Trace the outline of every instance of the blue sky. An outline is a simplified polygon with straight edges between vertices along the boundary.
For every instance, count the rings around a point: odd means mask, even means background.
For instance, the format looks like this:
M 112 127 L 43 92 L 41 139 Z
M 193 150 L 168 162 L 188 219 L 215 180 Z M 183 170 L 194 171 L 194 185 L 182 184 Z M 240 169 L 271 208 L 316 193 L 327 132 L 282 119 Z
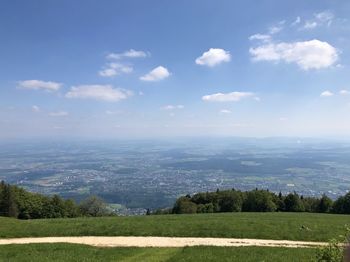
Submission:
M 13 1 L 2 1 L 0 11 L 0 138 L 61 137 L 124 138 L 187 136 L 275 136 L 347 137 L 350 131 L 350 75 L 349 71 L 350 45 L 350 2 L 345 0 L 277 1 L 268 0 L 254 1 L 79 1 Z

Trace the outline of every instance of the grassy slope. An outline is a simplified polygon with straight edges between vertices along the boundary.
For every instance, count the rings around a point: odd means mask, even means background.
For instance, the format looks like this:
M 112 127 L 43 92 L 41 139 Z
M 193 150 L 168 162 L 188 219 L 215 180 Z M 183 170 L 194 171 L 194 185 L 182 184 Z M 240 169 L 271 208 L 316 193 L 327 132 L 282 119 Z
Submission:
M 294 261 L 311 261 L 315 256 L 315 249 L 270 248 L 252 247 L 233 248 L 215 247 L 197 247 L 175 248 L 98 248 L 80 245 L 66 244 L 30 244 L 28 245 L 14 245 L 0 246 L 0 261 L 26 261 L 41 262 L 45 261 L 49 262 L 54 261 L 129 261 L 150 261 L 154 262 L 159 261 L 177 262 L 184 261 L 248 261 L 281 261 L 285 262 Z
M 325 241 L 344 233 L 345 225 L 350 223 L 350 216 L 339 215 L 298 213 L 224 213 L 220 214 L 144 216 L 134 217 L 81 218 L 73 219 L 54 219 L 22 221 L 13 219 L 4 218 L 0 218 L 0 238 L 39 236 L 116 236 L 181 236 L 204 237 L 224 237 L 247 238 L 274 239 L 320 241 Z M 301 229 L 302 224 L 311 230 Z

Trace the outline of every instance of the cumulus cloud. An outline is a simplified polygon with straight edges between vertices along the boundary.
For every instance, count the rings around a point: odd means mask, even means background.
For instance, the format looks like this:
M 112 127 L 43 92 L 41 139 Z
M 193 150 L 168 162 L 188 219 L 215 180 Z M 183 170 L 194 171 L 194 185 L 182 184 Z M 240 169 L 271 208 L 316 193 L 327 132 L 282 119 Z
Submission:
M 130 73 L 134 70 L 133 69 L 131 66 L 125 65 L 118 63 L 108 63 L 100 72 L 99 70 L 99 75 L 103 77 L 111 77 L 125 73 Z
M 185 107 L 182 105 L 167 105 L 163 107 L 160 109 L 165 110 L 173 110 L 178 109 L 182 109 Z
M 34 105 L 32 107 L 32 112 L 40 112 L 40 108 L 38 106 Z
M 346 89 L 342 90 L 338 93 L 341 95 L 350 95 L 350 91 L 348 90 L 344 90 Z
M 40 90 L 55 91 L 59 90 L 61 88 L 62 84 L 60 83 L 50 81 L 32 80 L 25 80 L 23 81 L 19 81 L 18 83 L 18 87 L 24 89 Z
M 143 76 L 140 77 L 140 80 L 145 81 L 159 81 L 164 79 L 170 76 L 170 73 L 167 68 L 166 68 L 162 66 L 158 66 L 152 70 L 147 74 Z
M 56 117 L 61 117 L 68 116 L 69 114 L 68 112 L 64 111 L 60 111 L 56 112 L 53 112 L 49 113 L 49 116 Z
M 125 99 L 133 95 L 132 91 L 127 90 L 118 88 L 113 88 L 113 86 L 109 85 L 82 85 L 78 86 L 73 86 L 69 92 L 67 92 L 65 96 L 68 98 L 87 99 L 93 99 L 102 101 L 115 102 Z
M 334 95 L 333 93 L 327 90 L 327 91 L 322 92 L 320 95 L 322 97 L 330 97 Z
M 209 50 L 205 52 L 199 57 L 195 60 L 196 64 L 201 65 L 210 66 L 208 67 L 213 67 L 220 64 L 225 62 L 229 62 L 231 60 L 231 56 L 229 52 L 219 48 L 210 48 Z
M 241 100 L 245 98 L 254 97 L 255 97 L 255 94 L 251 92 L 233 92 L 229 93 L 219 93 L 208 95 L 203 96 L 202 99 L 203 101 L 214 102 L 236 102 Z
M 131 58 L 143 58 L 149 56 L 150 56 L 149 52 L 141 51 L 139 51 L 132 49 L 129 50 L 122 53 L 110 53 L 105 57 L 108 59 L 114 59 Z
M 249 51 L 252 57 L 253 61 L 272 61 L 276 62 L 283 61 L 287 63 L 296 63 L 302 70 L 317 69 L 326 68 L 332 66 L 338 59 L 338 50 L 328 43 L 315 39 L 310 41 L 298 42 L 293 42 L 289 43 L 285 42 L 264 44 L 254 48 L 250 48 Z

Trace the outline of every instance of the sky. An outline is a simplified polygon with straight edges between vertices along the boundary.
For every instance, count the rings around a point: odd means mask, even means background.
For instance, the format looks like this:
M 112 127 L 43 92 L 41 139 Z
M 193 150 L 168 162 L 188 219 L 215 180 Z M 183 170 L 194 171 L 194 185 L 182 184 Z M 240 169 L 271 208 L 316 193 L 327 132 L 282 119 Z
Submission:
M 329 137 L 350 137 L 350 2 L 346 0 L 287 0 L 233 1 L 193 0 L 163 1 L 110 0 L 58 1 L 36 0 L 27 1 L 2 0 L 0 13 L 0 139 L 43 138 L 133 138 L 187 136 L 244 136 L 255 137 L 278 136 Z

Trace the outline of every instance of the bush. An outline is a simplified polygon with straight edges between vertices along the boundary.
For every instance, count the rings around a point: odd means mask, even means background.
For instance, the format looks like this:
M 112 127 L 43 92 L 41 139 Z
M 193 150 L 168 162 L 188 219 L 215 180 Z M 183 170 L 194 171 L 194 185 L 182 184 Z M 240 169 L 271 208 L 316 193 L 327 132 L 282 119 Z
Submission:
M 347 229 L 347 233 L 345 237 L 341 235 L 338 239 L 334 239 L 330 240 L 328 245 L 324 247 L 322 247 L 317 250 L 316 257 L 316 261 L 319 262 L 341 262 L 345 261 L 344 259 L 345 251 L 345 247 L 349 248 L 349 236 L 348 238 L 349 233 L 349 229 Z
M 340 242 L 338 240 L 334 239 L 332 240 L 331 240 L 327 246 L 320 248 L 317 250 L 316 259 L 317 262 L 342 262 L 344 259 L 344 249 Z
M 178 214 L 189 214 L 196 213 L 197 211 L 197 206 L 195 203 L 191 202 L 189 197 L 187 196 L 185 197 L 180 197 L 176 202 L 173 209 L 173 213 Z
M 100 198 L 96 196 L 92 196 L 84 200 L 80 205 L 80 210 L 83 215 L 88 216 L 97 217 L 102 216 L 106 216 L 110 215 L 110 213 L 106 205 L 101 198 Z

